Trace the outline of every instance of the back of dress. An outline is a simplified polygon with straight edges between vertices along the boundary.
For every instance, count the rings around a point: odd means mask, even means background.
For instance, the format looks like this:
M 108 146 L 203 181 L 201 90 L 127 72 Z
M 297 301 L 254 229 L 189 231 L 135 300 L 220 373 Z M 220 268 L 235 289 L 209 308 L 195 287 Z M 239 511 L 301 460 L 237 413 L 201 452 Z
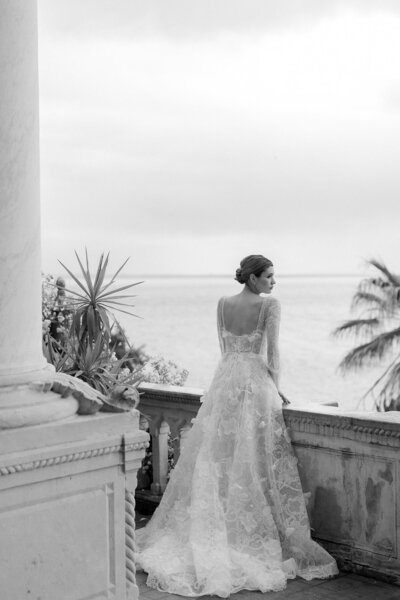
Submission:
M 256 328 L 247 334 L 237 335 L 228 330 L 225 325 L 225 297 L 222 297 L 219 301 L 217 309 L 217 323 L 220 346 L 222 354 L 236 354 L 261 355 L 276 386 L 278 386 L 279 376 L 279 348 L 278 343 L 280 319 L 280 302 L 276 297 L 268 296 L 262 299 Z

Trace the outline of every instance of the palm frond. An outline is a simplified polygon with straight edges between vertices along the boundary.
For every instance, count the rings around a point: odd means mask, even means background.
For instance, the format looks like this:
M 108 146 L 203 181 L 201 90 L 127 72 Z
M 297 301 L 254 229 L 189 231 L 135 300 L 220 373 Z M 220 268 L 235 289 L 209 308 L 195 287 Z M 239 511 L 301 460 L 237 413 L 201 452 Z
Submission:
M 353 298 L 352 310 L 359 304 L 361 308 L 363 303 L 368 310 L 369 306 L 369 312 L 380 316 L 385 319 L 395 318 L 398 314 L 400 310 L 400 287 L 396 287 L 384 280 L 380 278 L 379 279 L 365 280 L 360 284 L 358 291 Z
M 339 364 L 339 368 L 342 372 L 352 369 L 356 370 L 368 364 L 381 360 L 392 350 L 394 345 L 400 342 L 400 328 L 396 328 L 396 329 L 377 335 L 374 339 L 367 343 L 358 346 L 348 352 Z
M 338 337 L 342 337 L 346 335 L 353 335 L 357 336 L 362 335 L 373 335 L 377 328 L 381 326 L 381 321 L 377 318 L 369 318 L 367 319 L 357 319 L 349 320 L 345 322 L 341 325 L 336 328 L 332 333 L 332 335 Z
M 378 405 L 384 409 L 389 406 L 393 404 L 398 404 L 400 397 L 400 361 L 398 356 L 396 362 L 391 367 L 386 374 L 385 378 L 385 382 L 380 391 L 378 397 Z
M 385 300 L 381 297 L 375 293 L 366 291 L 360 289 L 353 295 L 351 306 L 351 311 L 362 306 L 366 306 L 381 309 L 385 307 Z
M 384 262 L 377 259 L 370 259 L 366 262 L 374 267 L 383 274 L 386 278 L 388 282 L 395 286 L 400 286 L 400 277 L 391 272 L 387 267 Z
M 362 400 L 366 399 L 369 395 L 373 394 L 375 390 L 381 383 L 386 377 L 389 372 L 396 363 L 398 362 L 399 358 L 397 355 L 394 360 L 390 362 L 390 363 L 386 368 L 382 374 L 362 396 Z
M 353 297 L 351 309 L 361 309 L 358 314 L 358 318 L 347 321 L 335 329 L 332 335 L 341 336 L 351 334 L 369 336 L 366 343 L 360 344 L 348 352 L 341 361 L 338 368 L 343 372 L 353 369 L 358 369 L 381 361 L 400 344 L 400 329 L 399 325 L 400 315 L 400 276 L 393 273 L 382 260 L 370 259 L 366 263 L 377 270 L 376 276 L 363 279 L 359 284 L 356 292 Z M 361 401 L 368 396 L 372 397 L 378 410 L 400 410 L 400 356 L 396 356 L 382 374 L 365 393 Z

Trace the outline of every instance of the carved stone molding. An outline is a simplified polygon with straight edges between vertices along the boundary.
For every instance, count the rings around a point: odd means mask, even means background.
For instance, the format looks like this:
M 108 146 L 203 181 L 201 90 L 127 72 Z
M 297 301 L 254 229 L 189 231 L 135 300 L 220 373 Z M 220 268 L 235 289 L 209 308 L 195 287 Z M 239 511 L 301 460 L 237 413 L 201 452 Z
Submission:
M 21 472 L 25 472 L 71 462 L 98 457 L 121 451 L 122 448 L 121 444 L 117 444 L 111 446 L 93 449 L 35 460 L 29 462 L 19 463 L 8 465 L 0 466 L 0 476 L 10 475 Z M 148 442 L 129 443 L 125 448 L 125 452 L 130 452 L 143 450 L 148 446 Z
M 283 409 L 286 424 L 291 431 L 295 432 L 318 435 L 326 437 L 351 439 L 357 441 L 371 443 L 384 446 L 396 447 L 400 447 L 400 421 L 398 416 L 390 418 L 390 415 L 383 415 L 376 413 L 372 415 L 360 413 L 360 416 L 351 416 L 341 413 L 327 413 L 325 414 L 321 412 L 297 409 Z
M 24 472 L 49 467 L 56 465 L 107 455 L 121 450 L 121 444 L 111 446 L 94 449 L 68 454 L 40 459 L 33 461 L 19 464 L 0 466 L 0 476 L 11 475 L 20 472 Z
M 201 403 L 201 399 L 204 394 L 204 391 L 196 388 L 191 388 L 158 384 L 141 384 L 138 391 L 142 393 L 141 403 L 152 405 L 154 403 L 158 406 L 160 406 L 160 401 L 166 404 L 170 403 L 174 405 L 179 406 L 187 410 L 198 410 Z
M 135 497 L 134 492 L 127 490 L 125 492 L 125 538 L 126 568 L 127 599 L 136 598 L 138 594 L 138 589 L 136 583 L 136 569 L 134 556 L 136 551 L 135 530 Z
M 143 441 L 145 442 L 132 443 L 125 445 L 125 452 L 137 451 L 145 449 L 149 446 L 149 442 L 147 441 Z

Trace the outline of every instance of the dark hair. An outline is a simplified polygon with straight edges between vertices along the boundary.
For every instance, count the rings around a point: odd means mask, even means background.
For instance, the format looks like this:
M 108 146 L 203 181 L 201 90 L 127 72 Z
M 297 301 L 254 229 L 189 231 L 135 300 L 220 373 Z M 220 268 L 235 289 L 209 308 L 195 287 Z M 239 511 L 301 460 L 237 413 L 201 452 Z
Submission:
M 236 269 L 236 274 L 235 279 L 241 284 L 246 284 L 248 281 L 251 274 L 254 274 L 257 278 L 266 269 L 273 266 L 273 263 L 267 258 L 262 255 L 249 255 L 243 259 L 240 263 L 240 268 Z

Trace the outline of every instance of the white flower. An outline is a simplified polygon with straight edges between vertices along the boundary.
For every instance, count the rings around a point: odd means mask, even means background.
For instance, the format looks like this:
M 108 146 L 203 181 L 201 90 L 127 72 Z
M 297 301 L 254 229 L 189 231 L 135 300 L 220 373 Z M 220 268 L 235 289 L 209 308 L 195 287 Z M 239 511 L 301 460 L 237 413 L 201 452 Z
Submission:
M 44 319 L 42 323 L 42 329 L 43 333 L 47 333 L 49 330 L 50 325 L 51 321 L 48 319 Z

